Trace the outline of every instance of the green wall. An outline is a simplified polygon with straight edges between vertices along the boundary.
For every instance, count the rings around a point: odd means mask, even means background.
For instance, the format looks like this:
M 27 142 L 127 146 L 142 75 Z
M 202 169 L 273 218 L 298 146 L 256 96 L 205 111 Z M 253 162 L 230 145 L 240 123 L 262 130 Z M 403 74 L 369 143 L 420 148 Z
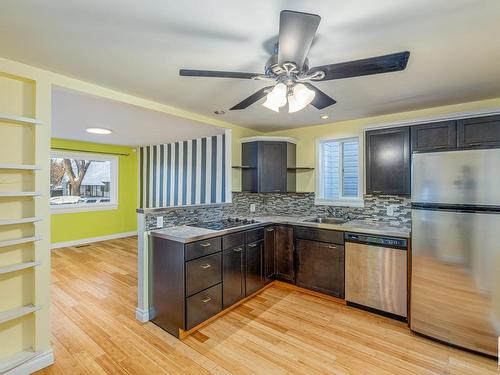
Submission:
M 94 211 L 71 213 L 51 214 L 51 242 L 56 243 L 103 236 L 134 231 L 137 229 L 136 209 L 137 205 L 137 159 L 135 149 L 130 147 L 91 143 L 59 139 L 53 139 L 51 143 L 52 147 L 95 152 L 109 152 L 130 154 L 126 156 L 119 155 L 118 177 L 119 181 L 118 192 L 118 208 L 113 210 Z

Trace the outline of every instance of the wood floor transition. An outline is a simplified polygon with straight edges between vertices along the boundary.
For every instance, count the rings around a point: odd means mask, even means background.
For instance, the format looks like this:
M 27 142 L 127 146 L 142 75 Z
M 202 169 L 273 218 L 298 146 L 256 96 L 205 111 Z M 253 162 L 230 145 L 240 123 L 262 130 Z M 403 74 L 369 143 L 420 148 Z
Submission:
M 51 319 L 52 343 L 56 360 L 55 364 L 37 374 L 309 374 L 500 374 L 496 361 L 443 345 L 411 333 L 405 324 L 342 305 L 331 301 L 274 285 L 181 342 L 151 323 L 141 324 L 135 320 L 137 264 L 136 237 L 102 242 L 82 247 L 69 247 L 52 251 L 52 298 Z

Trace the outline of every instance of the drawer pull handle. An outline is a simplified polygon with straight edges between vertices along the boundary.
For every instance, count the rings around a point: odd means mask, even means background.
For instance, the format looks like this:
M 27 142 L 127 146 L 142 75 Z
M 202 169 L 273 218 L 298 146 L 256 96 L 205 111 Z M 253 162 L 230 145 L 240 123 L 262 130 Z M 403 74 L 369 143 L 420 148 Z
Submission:
M 253 243 L 255 244 L 253 244 L 247 245 L 252 248 L 257 246 L 257 244 Z
M 201 268 L 206 269 L 210 268 L 212 266 L 209 264 L 204 264 L 200 266 Z
M 274 230 L 274 228 L 267 228 L 267 230 L 266 228 L 267 232 L 273 232 Z
M 327 246 L 331 249 L 337 249 L 337 246 L 333 245 L 332 245 Z
M 212 299 L 209 297 L 207 297 L 202 300 L 203 303 L 207 303 L 211 301 Z
M 235 247 L 234 252 L 241 252 L 243 250 L 240 246 L 240 248 L 236 248 Z
M 201 244 L 201 247 L 208 247 L 212 244 L 208 242 L 208 243 Z

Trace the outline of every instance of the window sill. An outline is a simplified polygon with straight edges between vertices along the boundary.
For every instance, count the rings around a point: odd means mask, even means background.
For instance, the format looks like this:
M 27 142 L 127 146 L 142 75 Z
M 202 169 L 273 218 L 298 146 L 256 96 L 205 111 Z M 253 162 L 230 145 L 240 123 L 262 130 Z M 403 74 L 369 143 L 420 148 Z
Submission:
M 326 205 L 330 206 L 349 207 L 364 207 L 364 201 L 362 198 L 348 199 L 324 199 L 316 198 L 315 201 L 315 205 Z
M 116 210 L 119 206 L 115 204 L 110 204 L 108 205 L 83 206 L 67 207 L 51 207 L 51 214 L 56 214 L 77 213 L 90 212 L 95 211 L 99 211 Z

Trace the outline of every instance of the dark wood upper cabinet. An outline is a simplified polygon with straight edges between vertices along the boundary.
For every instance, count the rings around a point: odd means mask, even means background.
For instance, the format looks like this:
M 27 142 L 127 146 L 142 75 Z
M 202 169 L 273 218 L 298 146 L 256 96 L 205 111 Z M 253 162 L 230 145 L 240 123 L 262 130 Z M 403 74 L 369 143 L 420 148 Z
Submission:
M 455 149 L 457 146 L 456 121 L 445 121 L 433 123 L 416 125 L 411 127 L 411 145 L 412 151 L 433 151 Z
M 264 279 L 266 283 L 271 282 L 275 276 L 276 270 L 276 237 L 275 235 L 276 231 L 275 226 L 269 226 L 265 228 L 264 239 Z
M 276 241 L 275 239 L 276 248 L 276 278 L 283 281 L 293 282 L 295 281 L 294 262 L 294 241 L 293 228 L 291 227 L 281 225 L 276 227 L 275 231 Z
M 368 194 L 385 194 L 410 195 L 410 127 L 398 127 L 396 128 L 383 129 L 368 131 L 366 133 L 366 190 Z
M 457 131 L 458 129 L 458 146 L 462 148 L 477 148 L 500 147 L 500 115 L 495 115 L 493 116 L 486 116 L 467 119 L 458 120 Z
M 294 192 L 296 188 L 295 170 L 294 169 L 296 161 L 295 150 L 295 144 L 282 141 L 253 141 L 242 143 L 242 191 L 247 192 L 269 193 L 276 192 Z
M 344 298 L 344 246 L 336 244 L 314 241 L 298 239 L 296 243 L 297 271 L 296 283 L 298 286 L 324 293 L 340 298 Z

